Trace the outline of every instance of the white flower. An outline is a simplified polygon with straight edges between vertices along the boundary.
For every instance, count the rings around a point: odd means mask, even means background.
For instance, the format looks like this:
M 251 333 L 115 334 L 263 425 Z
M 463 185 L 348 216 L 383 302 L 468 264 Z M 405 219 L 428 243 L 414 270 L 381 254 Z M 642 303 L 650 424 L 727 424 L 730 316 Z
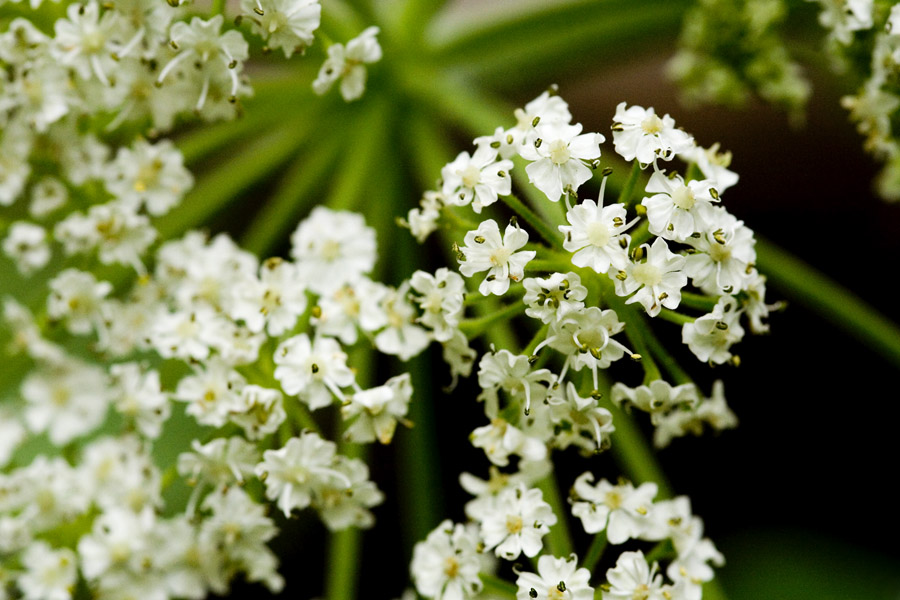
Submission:
M 577 568 L 577 558 L 574 554 L 567 558 L 557 558 L 547 555 L 540 556 L 537 563 L 537 574 L 529 572 L 520 573 L 516 582 L 518 589 L 516 596 L 517 600 L 594 600 L 594 590 L 589 584 L 591 573 L 585 568 Z
M 684 272 L 685 258 L 669 251 L 664 238 L 657 238 L 651 246 L 644 243 L 641 247 L 644 260 L 640 262 L 629 262 L 624 270 L 613 278 L 617 295 L 622 296 L 632 295 L 625 304 L 640 303 L 650 317 L 656 317 L 660 312 L 662 307 L 673 309 L 677 308 L 681 300 L 681 290 L 687 283 L 687 277 Z
M 70 600 L 77 580 L 77 563 L 75 553 L 68 548 L 52 549 L 45 541 L 33 542 L 23 554 L 22 559 L 24 571 L 18 578 L 17 583 L 25 600 Z
M 819 15 L 819 21 L 822 26 L 831 30 L 831 36 L 841 44 L 848 45 L 853 41 L 853 32 L 869 29 L 873 26 L 873 20 L 874 4 L 873 0 L 845 0 L 837 3 L 832 0 L 807 0 L 811 1 L 818 1 L 822 9 Z
M 441 177 L 443 181 L 442 193 L 449 203 L 458 206 L 472 205 L 474 212 L 481 213 L 483 207 L 491 205 L 497 201 L 499 195 L 508 195 L 511 191 L 511 179 L 509 172 L 513 167 L 512 160 L 497 160 L 498 151 L 485 144 L 478 146 L 472 157 L 466 152 L 461 152 L 456 159 L 441 169 Z
M 722 208 L 711 213 L 706 230 L 697 237 L 691 237 L 685 241 L 697 250 L 686 258 L 685 272 L 692 280 L 694 285 L 710 295 L 735 294 L 743 290 L 750 277 L 756 257 L 753 231 Z
M 72 67 L 84 79 L 89 79 L 93 75 L 104 85 L 109 85 L 109 77 L 106 71 L 113 71 L 115 63 L 113 55 L 118 46 L 114 40 L 125 33 L 120 13 L 114 10 L 108 10 L 100 17 L 100 5 L 93 1 L 86 4 L 71 4 L 67 10 L 67 19 L 58 19 L 54 26 L 55 31 L 54 48 L 61 64 Z
M 463 304 L 465 289 L 465 283 L 461 276 L 445 267 L 441 267 L 432 275 L 423 271 L 416 271 L 410 279 L 410 287 L 421 295 L 413 296 L 413 300 L 419 305 L 423 314 L 418 318 L 418 322 L 432 329 L 432 333 L 435 339 L 440 342 L 446 342 L 452 338 L 463 312 Z
M 162 392 L 159 374 L 157 370 L 147 370 L 134 362 L 111 365 L 110 372 L 115 388 L 112 397 L 115 410 L 133 422 L 141 434 L 149 438 L 157 438 L 161 432 L 162 425 L 168 418 L 171 411 L 168 395 Z
M 241 391 L 239 402 L 235 404 L 229 419 L 243 428 L 248 439 L 253 440 L 258 440 L 269 434 L 274 433 L 286 418 L 286 414 L 283 404 L 283 395 L 279 390 L 261 387 L 257 385 L 246 385 Z
M 325 478 L 320 480 L 313 503 L 324 523 L 330 531 L 338 531 L 349 527 L 368 528 L 375 523 L 374 515 L 368 509 L 383 502 L 384 495 L 369 478 L 369 470 L 364 461 L 357 459 L 348 459 L 342 456 L 337 456 L 334 469 L 345 476 L 346 480 L 334 478 Z
M 551 328 L 550 335 L 544 343 L 557 350 L 567 357 L 566 364 L 578 371 L 585 367 L 591 369 L 596 390 L 597 385 L 597 369 L 605 369 L 613 362 L 623 357 L 625 353 L 632 354 L 624 345 L 610 337 L 624 330 L 624 323 L 620 322 L 616 313 L 611 309 L 602 310 L 595 306 L 572 312 L 555 326 Z
M 660 118 L 652 108 L 645 109 L 636 105 L 626 109 L 626 102 L 621 102 L 617 107 L 612 128 L 615 151 L 628 161 L 636 159 L 643 165 L 654 163 L 657 157 L 668 160 L 678 154 L 689 150 L 693 145 L 693 139 L 680 129 L 675 128 L 674 120 L 667 114 Z
M 245 18 L 251 21 L 253 31 L 267 41 L 267 46 L 272 49 L 282 49 L 286 58 L 290 57 L 294 52 L 312 44 L 314 40 L 314 32 L 320 26 L 321 6 L 317 0 L 241 0 L 241 10 Z
M 522 554 L 529 557 L 536 556 L 543 547 L 542 537 L 550 531 L 550 526 L 556 524 L 557 518 L 549 504 L 544 502 L 541 490 L 536 488 L 527 489 L 523 483 L 514 488 L 508 488 L 499 494 L 493 507 L 487 511 L 481 524 L 481 535 L 485 543 L 485 550 L 493 549 L 496 555 L 507 560 L 513 560 Z
M 416 324 L 416 313 L 408 294 L 410 282 L 405 280 L 398 290 L 388 289 L 381 302 L 386 318 L 386 327 L 375 336 L 374 342 L 377 349 L 384 353 L 398 356 L 401 360 L 406 361 L 422 352 L 430 342 L 430 335 L 426 330 Z
M 415 545 L 410 566 L 410 574 L 420 595 L 437 600 L 464 600 L 475 597 L 481 590 L 483 585 L 479 577 L 481 563 L 478 550 L 479 541 L 477 533 L 461 524 L 454 524 L 449 520 L 445 520 L 430 533 L 425 540 Z
M 560 96 L 545 90 L 541 95 L 526 104 L 524 108 L 517 108 L 514 112 L 517 124 L 504 132 L 500 127 L 490 139 L 484 138 L 477 139 L 476 144 L 483 140 L 489 143 L 499 143 L 499 150 L 502 158 L 509 158 L 518 153 L 523 143 L 530 138 L 537 124 L 542 123 L 546 125 L 566 125 L 570 123 L 572 118 L 566 102 Z
M 41 226 L 23 221 L 19 221 L 12 224 L 9 228 L 7 235 L 2 244 L 3 252 L 12 259 L 20 273 L 26 276 L 44 267 L 49 261 L 51 257 L 51 250 L 47 242 L 45 229 Z
M 548 399 L 550 406 L 550 418 L 554 425 L 554 443 L 561 450 L 573 444 L 587 452 L 601 452 L 611 445 L 610 435 L 615 431 L 612 414 L 606 409 L 599 406 L 597 401 L 593 396 L 581 397 L 573 384 L 570 380 L 565 386 L 558 386 Z
M 73 334 L 87 334 L 101 322 L 101 302 L 112 290 L 112 285 L 106 281 L 97 281 L 93 274 L 69 268 L 56 275 L 49 283 L 50 293 L 47 299 L 47 314 L 52 319 L 65 319 L 67 330 Z
M 486 353 L 479 362 L 478 382 L 483 391 L 479 399 L 487 399 L 486 413 L 492 418 L 498 416 L 497 403 L 497 391 L 502 388 L 511 398 L 524 403 L 524 414 L 529 415 L 533 404 L 541 403 L 546 397 L 554 376 L 546 369 L 538 369 L 532 372 L 529 357 L 522 355 L 515 355 L 507 350 L 503 349 L 496 352 Z
M 611 398 L 614 404 L 621 407 L 623 403 L 627 406 L 633 406 L 650 414 L 652 423 L 657 424 L 664 414 L 674 409 L 695 407 L 699 402 L 698 392 L 694 384 L 690 383 L 674 386 L 663 380 L 657 378 L 646 385 L 630 388 L 621 383 L 616 383 L 611 389 Z
M 66 203 L 68 199 L 68 190 L 60 180 L 50 176 L 45 176 L 32 185 L 31 192 L 31 201 L 29 205 L 29 212 L 33 218 L 39 219 L 48 216 Z M 69 179 L 75 182 L 70 174 Z
M 256 466 L 256 474 L 264 479 L 267 498 L 277 501 L 277 506 L 288 517 L 293 509 L 302 509 L 310 505 L 316 488 L 333 482 L 343 485 L 343 489 L 349 488 L 351 483 L 347 476 L 335 469 L 336 445 L 329 441 L 323 440 L 317 433 L 306 432 L 300 437 L 291 438 L 282 449 L 264 451 L 263 461 Z
M 528 306 L 525 312 L 529 316 L 540 320 L 545 323 L 555 322 L 566 316 L 569 312 L 582 309 L 587 295 L 587 288 L 582 285 L 580 276 L 573 272 L 566 273 L 553 273 L 547 278 L 527 278 L 522 281 L 526 291 L 523 300 Z
M 588 267 L 601 274 L 607 273 L 611 266 L 619 270 L 624 269 L 627 262 L 627 249 L 630 242 L 630 236 L 624 232 L 631 226 L 626 221 L 626 211 L 623 205 L 617 203 L 603 207 L 603 191 L 596 202 L 589 199 L 571 208 L 565 215 L 570 225 L 560 225 L 559 230 L 566 236 L 562 246 L 568 251 L 575 253 L 571 260 L 573 264 L 580 267 Z
M 659 490 L 654 482 L 643 483 L 636 489 L 629 481 L 614 486 L 605 479 L 601 479 L 595 486 L 591 485 L 595 477 L 589 472 L 585 472 L 576 479 L 573 488 L 576 495 L 572 508 L 572 514 L 581 520 L 586 533 L 596 533 L 605 529 L 607 533 L 607 538 L 611 544 L 621 544 L 630 539 L 638 539 L 651 525 L 650 514 L 653 509 L 653 500 Z
M 362 215 L 344 211 L 335 211 L 318 205 L 291 235 L 291 254 L 305 283 L 315 292 L 322 295 L 332 293 L 346 283 L 354 283 L 373 268 L 376 258 L 375 230 L 366 226 Z
M 503 295 L 509 290 L 509 281 L 520 281 L 524 276 L 525 264 L 536 256 L 536 251 L 517 251 L 528 242 L 528 233 L 515 224 L 509 223 L 502 238 L 495 220 L 491 219 L 482 222 L 477 230 L 468 232 L 464 239 L 465 246 L 460 248 L 463 257 L 459 271 L 468 278 L 481 271 L 488 271 L 487 275 L 480 285 L 478 290 L 485 296 L 492 294 Z
M 277 257 L 272 257 L 263 262 L 260 268 L 259 278 L 249 277 L 234 289 L 233 301 L 230 308 L 230 316 L 237 320 L 243 320 L 249 330 L 257 334 L 265 328 L 270 336 L 277 337 L 292 329 L 307 307 L 306 286 L 299 276 L 296 265 Z
M 109 395 L 108 383 L 104 373 L 93 365 L 69 360 L 64 365 L 51 371 L 32 371 L 21 384 L 21 394 L 26 403 L 25 420 L 31 432 L 47 432 L 51 442 L 57 446 L 63 446 L 78 437 L 85 435 L 101 425 L 109 405 Z
M 563 124 L 539 123 L 520 149 L 520 155 L 531 163 L 525 167 L 530 181 L 552 201 L 557 202 L 564 193 L 574 196 L 580 186 L 592 177 L 592 169 L 583 161 L 594 161 L 600 157 L 599 145 L 606 139 L 600 133 L 589 133 L 581 134 L 582 128 L 580 124 L 571 125 Z
M 280 382 L 285 393 L 289 395 L 296 395 L 313 410 L 329 405 L 332 401 L 332 394 L 340 399 L 345 398 L 340 388 L 351 385 L 354 380 L 353 372 L 346 366 L 347 356 L 337 341 L 331 338 L 319 336 L 312 340 L 304 333 L 285 340 L 277 348 L 273 359 L 277 366 L 274 372 L 275 378 Z
M 709 219 L 713 202 L 718 202 L 719 198 L 712 181 L 708 180 L 684 182 L 680 175 L 667 176 L 664 171 L 654 170 L 645 190 L 653 196 L 644 197 L 641 203 L 647 210 L 650 233 L 675 241 L 684 241 L 697 231 L 702 231 Z
M 687 161 L 695 163 L 705 178 L 711 181 L 714 188 L 721 194 L 738 182 L 739 178 L 738 174 L 728 169 L 731 163 L 732 157 L 731 152 L 720 151 L 720 143 L 716 143 L 707 149 L 695 144 L 692 149 L 680 154 L 681 158 Z
M 724 395 L 724 386 L 721 380 L 717 380 L 713 385 L 711 397 L 703 399 L 689 410 L 673 410 L 655 420 L 654 445 L 658 448 L 665 448 L 673 438 L 683 436 L 689 433 L 696 435 L 702 434 L 704 424 L 708 424 L 713 429 L 718 431 L 738 426 L 738 418 L 729 407 Z
M 211 359 L 194 366 L 194 374 L 187 376 L 180 380 L 173 396 L 174 399 L 188 403 L 186 413 L 193 416 L 200 424 L 220 427 L 226 423 L 230 414 L 240 406 L 240 398 L 241 389 L 246 383 L 243 377 L 231 367 L 218 359 Z
M 319 95 L 325 94 L 337 80 L 341 79 L 340 91 L 344 100 L 348 102 L 359 99 L 364 92 L 367 75 L 367 71 L 364 65 L 374 63 L 380 60 L 382 56 L 382 51 L 376 37 L 379 32 L 379 28 L 373 26 L 366 29 L 358 36 L 349 41 L 346 46 L 338 43 L 331 45 L 328 49 L 328 57 L 322 66 L 317 77 L 312 84 L 314 92 Z
M 509 455 L 516 454 L 527 460 L 534 461 L 543 460 L 547 455 L 547 446 L 540 440 L 529 436 L 502 418 L 493 418 L 490 424 L 476 429 L 470 434 L 470 441 L 474 447 L 483 449 L 488 459 L 497 466 L 506 466 L 509 462 Z
M 682 340 L 700 360 L 704 362 L 709 361 L 716 364 L 721 364 L 727 361 L 732 357 L 729 347 L 743 338 L 744 331 L 739 322 L 739 312 L 736 307 L 736 302 L 731 296 L 723 296 L 717 303 L 712 312 L 698 318 L 693 322 L 684 324 L 682 328 Z
M 341 414 L 345 420 L 355 419 L 345 434 L 347 440 L 357 443 L 369 443 L 377 438 L 380 443 L 387 444 L 391 441 L 398 421 L 404 421 L 412 393 L 411 377 L 408 373 L 390 378 L 384 385 L 354 393 L 341 408 Z
M 656 563 L 651 567 L 641 551 L 622 553 L 617 560 L 616 566 L 607 571 L 606 576 L 609 583 L 609 589 L 603 592 L 603 600 L 633 600 L 637 598 L 644 600 L 667 600 L 673 597 L 671 586 L 663 584 L 662 575 L 657 573 L 658 567 Z
M 115 160 L 103 173 L 107 189 L 121 202 L 126 203 L 136 210 L 143 206 L 149 214 L 156 216 L 163 215 L 180 202 L 183 196 L 193 186 L 193 177 L 183 164 L 183 156 L 170 140 L 162 140 L 154 145 L 139 138 L 130 148 L 124 146 L 118 150 Z

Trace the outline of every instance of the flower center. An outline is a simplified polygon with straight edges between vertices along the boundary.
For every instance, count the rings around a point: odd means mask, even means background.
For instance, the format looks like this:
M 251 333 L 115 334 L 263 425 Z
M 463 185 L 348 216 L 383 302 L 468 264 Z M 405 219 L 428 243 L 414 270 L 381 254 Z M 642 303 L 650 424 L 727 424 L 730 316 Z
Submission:
M 470 164 L 463 170 L 459 172 L 462 179 L 463 188 L 473 188 L 480 182 L 481 172 L 475 165 Z
M 617 491 L 610 491 L 606 493 L 605 504 L 612 510 L 619 509 L 622 505 L 622 498 Z
M 517 534 L 521 532 L 523 527 L 523 521 L 521 517 L 517 515 L 511 515 L 507 517 L 506 524 L 507 529 L 510 534 Z
M 567 143 L 564 140 L 558 139 L 550 143 L 548 148 L 550 160 L 557 165 L 561 165 L 569 161 L 571 156 Z
M 641 122 L 641 129 L 648 135 L 655 135 L 662 131 L 664 127 L 662 120 L 656 114 L 651 114 Z
M 731 258 L 731 249 L 727 245 L 716 243 L 710 244 L 709 254 L 711 259 L 716 262 L 723 262 Z
M 676 207 L 685 210 L 690 210 L 694 205 L 696 201 L 692 191 L 688 186 L 684 186 L 673 191 L 672 196 L 673 202 Z
M 659 284 L 662 278 L 662 274 L 659 268 L 649 263 L 642 263 L 634 266 L 632 273 L 633 278 L 639 283 L 646 286 L 654 286 Z
M 649 588 L 647 584 L 641 584 L 635 588 L 632 596 L 632 600 L 648 600 L 650 596 Z
M 321 255 L 324 260 L 329 261 L 336 260 L 340 255 L 340 243 L 334 240 L 325 240 L 321 247 Z
M 452 578 L 456 577 L 459 571 L 459 563 L 456 558 L 451 556 L 445 559 L 444 569 L 444 573 L 448 578 Z
M 493 265 L 498 267 L 508 262 L 508 260 L 511 254 L 510 250 L 503 246 L 500 246 L 492 251 L 490 257 L 490 261 Z
M 596 221 L 588 224 L 586 228 L 586 236 L 588 240 L 593 246 L 600 247 L 605 247 L 609 242 L 611 238 L 608 226 L 600 221 Z

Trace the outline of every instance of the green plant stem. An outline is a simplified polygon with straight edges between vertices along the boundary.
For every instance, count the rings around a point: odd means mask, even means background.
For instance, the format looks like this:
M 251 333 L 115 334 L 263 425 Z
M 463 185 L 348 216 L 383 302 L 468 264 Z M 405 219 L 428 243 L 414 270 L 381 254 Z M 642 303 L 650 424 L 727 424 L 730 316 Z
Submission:
M 524 313 L 526 307 L 524 302 L 518 301 L 504 306 L 498 310 L 493 311 L 486 315 L 481 317 L 469 319 L 464 319 L 460 322 L 459 329 L 471 340 L 484 334 L 490 326 L 498 322 L 507 321 L 513 317 Z
M 549 328 L 549 324 L 544 324 L 535 334 L 527 346 L 523 350 L 522 354 L 526 356 L 532 356 L 539 343 L 546 339 Z
M 714 308 L 718 300 L 717 298 L 713 298 L 705 295 L 688 292 L 682 292 L 681 299 L 681 305 L 703 311 L 705 313 L 711 312 Z
M 655 336 L 646 338 L 647 344 L 651 354 L 674 381 L 677 384 L 689 383 L 693 381 L 691 377 L 682 369 L 675 359 Z
M 559 231 L 554 232 L 546 222 L 514 195 L 510 195 L 500 196 L 500 199 L 516 213 L 520 217 L 526 221 L 541 237 L 553 247 L 562 250 L 562 237 Z
M 633 165 L 628 177 L 619 194 L 617 202 L 625 205 L 626 209 L 630 209 L 634 204 L 636 197 L 634 194 L 634 189 L 641 172 L 640 166 L 638 162 L 634 161 Z
M 515 599 L 517 594 L 518 589 L 516 585 L 492 575 L 481 573 L 479 576 L 484 586 L 483 593 L 488 593 L 492 595 L 501 596 L 506 598 Z
M 756 241 L 757 262 L 760 272 L 766 274 L 769 282 L 787 297 L 807 307 L 862 342 L 896 366 L 900 367 L 900 328 L 854 294 L 813 268 L 768 241 L 757 236 Z
M 573 553 L 572 539 L 568 524 L 567 517 L 569 510 L 567 505 L 561 494 L 556 478 L 555 473 L 552 472 L 538 483 L 537 487 L 543 492 L 544 501 L 550 505 L 558 519 L 557 523 L 551 527 L 546 539 L 549 552 L 555 557 L 565 557 Z
M 357 585 L 360 563 L 360 551 L 362 539 L 362 531 L 356 527 L 351 527 L 343 530 L 331 533 L 327 551 L 326 597 L 330 600 L 354 600 L 357 596 Z M 340 444 L 341 453 L 349 458 L 365 459 L 366 446 L 355 444 Z
M 211 16 L 221 15 L 225 16 L 226 0 L 212 0 L 212 4 L 210 12 Z
M 679 325 L 683 325 L 689 323 L 693 323 L 697 318 L 686 315 L 664 308 L 660 312 L 658 316 L 660 319 L 674 323 Z
M 606 532 L 604 529 L 595 535 L 590 546 L 585 555 L 581 566 L 593 574 L 594 569 L 602 556 L 608 543 Z

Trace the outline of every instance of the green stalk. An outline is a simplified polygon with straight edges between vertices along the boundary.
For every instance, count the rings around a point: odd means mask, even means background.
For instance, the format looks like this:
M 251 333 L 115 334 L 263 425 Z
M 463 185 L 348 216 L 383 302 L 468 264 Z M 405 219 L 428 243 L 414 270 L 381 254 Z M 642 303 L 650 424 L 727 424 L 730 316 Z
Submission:
M 518 301 L 504 306 L 498 310 L 491 311 L 486 315 L 481 317 L 462 320 L 459 325 L 459 329 L 471 340 L 483 335 L 492 325 L 503 321 L 507 321 L 513 317 L 523 314 L 526 308 L 524 302 Z
M 660 319 L 681 325 L 692 323 L 697 319 L 694 317 L 688 316 L 666 308 L 662 308 L 658 316 Z
M 637 197 L 634 194 L 634 190 L 637 181 L 641 173 L 641 169 L 639 163 L 635 159 L 628 177 L 618 197 L 617 202 L 625 205 L 627 210 L 628 209 L 632 208 Z
M 325 585 L 326 592 L 325 596 L 330 600 L 354 600 L 357 596 L 357 588 L 360 562 L 360 551 L 362 540 L 362 531 L 354 526 L 340 531 L 331 533 L 327 551 L 328 555 L 326 561 L 327 569 Z M 349 458 L 365 459 L 367 447 L 359 444 L 347 444 L 339 443 L 341 453 Z
M 681 305 L 703 311 L 705 313 L 711 312 L 717 303 L 718 299 L 710 297 L 705 295 L 688 292 L 683 291 L 681 295 Z
M 691 383 L 692 379 L 679 365 L 674 358 L 655 336 L 648 336 L 646 339 L 650 352 L 673 380 L 677 384 Z
M 518 588 L 516 585 L 501 579 L 493 575 L 481 573 L 479 576 L 484 586 L 482 593 L 512 599 L 516 599 Z
M 556 557 L 568 557 L 573 551 L 572 539 L 567 519 L 569 512 L 567 504 L 561 495 L 555 473 L 552 472 L 538 483 L 537 487 L 543 492 L 543 498 L 551 507 L 558 520 L 556 524 L 550 527 L 550 531 L 547 535 L 546 542 L 549 552 Z
M 595 535 L 589 548 L 585 555 L 581 566 L 592 573 L 603 554 L 608 543 L 606 531 L 605 529 Z
M 187 195 L 183 203 L 155 223 L 161 239 L 170 239 L 208 220 L 254 184 L 262 180 L 286 161 L 306 138 L 312 128 L 312 124 L 305 116 L 290 120 L 276 130 L 260 135 L 246 146 L 244 151 L 227 158 L 214 169 L 202 175 L 195 186 Z
M 757 235 L 756 240 L 757 264 L 759 269 L 778 290 L 793 300 L 807 307 L 874 350 L 896 366 L 900 367 L 900 327 L 874 309 L 857 296 L 805 263 Z
M 241 239 L 241 245 L 247 250 L 263 256 L 271 252 L 278 242 L 286 237 L 288 231 L 295 227 L 298 219 L 307 205 L 319 199 L 313 193 L 321 183 L 329 169 L 334 163 L 340 148 L 338 138 L 327 138 L 312 152 L 300 156 L 288 168 L 279 185 L 270 198 L 256 214 Z
M 514 195 L 510 195 L 500 196 L 500 199 L 531 226 L 544 240 L 554 247 L 562 250 L 562 236 L 559 231 L 555 231 L 548 226 L 546 222 Z

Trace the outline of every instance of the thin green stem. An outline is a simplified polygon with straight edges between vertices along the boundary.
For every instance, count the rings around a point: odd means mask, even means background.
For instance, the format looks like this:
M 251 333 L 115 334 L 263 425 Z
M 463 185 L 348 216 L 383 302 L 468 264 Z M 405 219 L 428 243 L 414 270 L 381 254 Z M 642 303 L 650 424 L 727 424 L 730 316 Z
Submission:
M 533 259 L 527 263 L 525 270 L 527 271 L 542 272 L 558 272 L 565 273 L 573 269 L 573 267 L 570 262 L 557 259 Z
M 567 517 L 569 510 L 567 505 L 560 492 L 555 474 L 552 472 L 538 483 L 537 487 L 543 492 L 544 501 L 550 505 L 558 519 L 557 523 L 550 527 L 550 531 L 547 535 L 546 542 L 551 555 L 558 557 L 569 556 L 573 551 L 572 539 L 568 524 Z
M 544 324 L 535 334 L 523 351 L 522 354 L 526 356 L 532 356 L 539 343 L 546 339 L 549 328 L 549 324 Z
M 496 323 L 508 320 L 517 315 L 524 313 L 526 306 L 524 302 L 518 301 L 507 305 L 482 317 L 468 319 L 464 319 L 460 322 L 459 329 L 471 340 L 484 334 L 490 326 Z
M 327 553 L 326 596 L 330 600 L 354 600 L 357 596 L 357 587 L 360 563 L 360 552 L 362 540 L 362 531 L 356 527 L 351 527 L 343 530 L 331 533 Z M 341 444 L 341 453 L 349 458 L 365 459 L 366 447 L 358 444 Z
M 683 325 L 689 323 L 693 323 L 697 318 L 686 315 L 664 308 L 663 307 L 658 316 L 663 320 L 668 321 L 679 325 Z
M 483 584 L 483 592 L 495 596 L 500 596 L 506 598 L 515 599 L 517 594 L 518 588 L 515 584 L 511 583 L 492 575 L 480 573 L 479 576 Z
M 510 195 L 500 196 L 500 199 L 531 226 L 547 243 L 556 248 L 562 250 L 562 234 L 558 231 L 554 232 L 546 222 L 514 195 Z
M 676 384 L 691 383 L 692 379 L 679 365 L 675 359 L 655 336 L 646 338 L 647 343 L 651 354 L 674 381 Z
M 595 535 L 590 546 L 585 555 L 581 566 L 592 573 L 603 554 L 608 542 L 605 529 Z
M 688 292 L 682 292 L 681 297 L 681 305 L 691 308 L 697 309 L 707 313 L 712 311 L 719 299 L 704 295 Z
M 625 205 L 627 209 L 632 208 L 636 199 L 634 194 L 634 190 L 637 181 L 641 173 L 641 169 L 638 161 L 635 161 L 629 174 L 628 178 L 619 194 L 617 202 Z
M 226 0 L 212 0 L 212 4 L 210 13 L 210 17 L 218 15 L 225 15 Z

